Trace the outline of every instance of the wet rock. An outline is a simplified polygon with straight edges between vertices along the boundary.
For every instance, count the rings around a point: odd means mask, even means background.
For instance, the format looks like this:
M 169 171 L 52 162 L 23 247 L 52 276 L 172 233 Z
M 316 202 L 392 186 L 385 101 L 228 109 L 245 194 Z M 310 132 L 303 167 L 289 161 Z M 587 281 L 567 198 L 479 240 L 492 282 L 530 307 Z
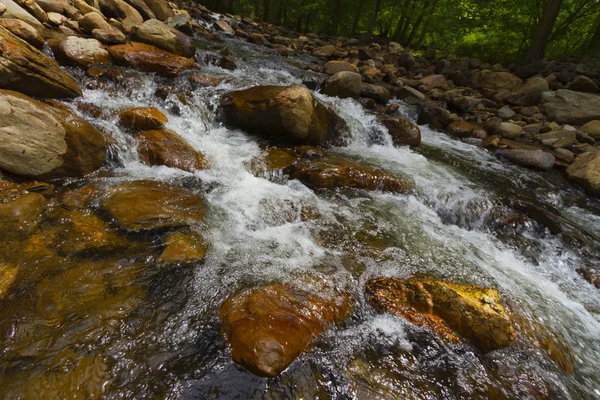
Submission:
M 34 47 L 41 49 L 44 45 L 44 40 L 37 30 L 27 23 L 18 19 L 8 18 L 0 18 L 0 26 L 6 29 L 16 36 L 22 39 L 27 42 Z
M 72 98 L 80 96 L 82 92 L 76 82 L 49 57 L 15 36 L 7 30 L 0 26 L 0 88 L 5 89 L 15 90 L 31 96 L 58 98 Z
M 555 158 L 553 155 L 540 150 L 536 151 L 531 150 L 509 149 L 496 150 L 495 154 L 507 159 L 521 166 L 534 169 L 543 170 L 549 170 L 554 166 Z
M 164 22 L 171 27 L 179 31 L 188 35 L 193 36 L 194 33 L 193 22 L 191 18 L 188 14 L 177 14 L 169 18 Z
M 162 165 L 172 168 L 177 168 L 185 171 L 192 172 L 206 168 L 206 162 L 203 155 L 190 146 L 187 142 L 173 131 L 166 129 L 160 129 L 158 130 L 146 130 L 135 133 L 135 137 L 138 141 L 138 152 L 142 161 L 146 164 L 151 166 Z
M 387 128 L 390 135 L 395 146 L 402 146 L 407 145 L 413 147 L 419 146 L 421 142 L 421 133 L 418 126 L 407 120 L 400 118 L 391 118 L 382 118 L 381 123 Z
M 333 45 L 328 45 L 321 47 L 317 48 L 312 51 L 312 55 L 314 56 L 326 58 L 332 57 L 335 53 L 337 48 Z
M 487 136 L 487 134 L 483 128 L 477 126 L 465 121 L 457 121 L 449 124 L 446 129 L 446 133 L 451 136 L 459 138 L 464 138 L 475 137 L 479 139 L 485 139 Z
M 596 140 L 600 140 L 600 120 L 592 120 L 583 125 L 580 129 L 580 131 L 587 134 L 591 137 Z
M 367 83 L 361 83 L 360 95 L 361 97 L 370 98 L 374 99 L 378 104 L 386 104 L 390 101 L 391 96 L 390 92 L 384 87 L 379 85 L 375 85 Z
M 560 89 L 555 92 L 547 92 L 543 94 L 541 103 L 544 110 L 549 119 L 558 123 L 581 125 L 591 121 L 600 119 L 600 96 Z
M 358 98 L 361 92 L 362 78 L 358 73 L 346 71 L 342 71 L 336 73 L 326 80 L 325 94 L 336 97 L 345 98 Z
M 0 140 L 3 144 L 0 148 L 0 168 L 15 174 L 49 179 L 66 176 L 82 176 L 97 170 L 103 163 L 106 150 L 103 137 L 93 126 L 59 103 L 45 104 L 16 92 L 0 90 Z
M 442 89 L 446 89 L 450 86 L 447 81 L 443 75 L 431 75 L 421 79 L 421 83 L 427 91 L 437 88 Z
M 145 20 L 155 19 L 156 17 L 152 11 L 147 5 L 145 1 L 146 0 L 126 0 L 126 2 L 135 8 L 140 14 L 143 18 Z
M 396 95 L 397 99 L 403 100 L 411 104 L 425 100 L 426 96 L 422 93 L 415 89 L 411 87 L 406 86 L 397 90 Z
M 584 279 L 597 288 L 600 289 L 600 271 L 596 268 L 594 268 L 589 265 L 585 265 L 584 267 L 578 269 L 577 271 Z M 2 297 L 2 293 L 1 288 L 2 284 L 0 282 L 0 300 Z M 1 282 L 2 277 L 0 281 Z
M 141 130 L 149 130 L 159 128 L 168 122 L 168 119 L 161 111 L 154 107 L 138 107 L 124 110 L 119 115 L 119 121 L 120 125 L 128 129 Z
M 92 32 L 93 37 L 102 43 L 108 45 L 114 45 L 123 44 L 127 43 L 127 39 L 125 35 L 119 30 L 115 28 L 112 28 L 107 30 L 99 29 L 94 29 Z
M 483 70 L 475 73 L 473 77 L 473 86 L 478 89 L 508 90 L 512 92 L 520 88 L 523 83 L 521 79 L 510 73 L 506 72 L 494 72 L 487 70 Z
M 82 38 L 74 36 L 69 36 L 50 41 L 49 43 L 57 60 L 63 63 L 86 68 L 93 64 L 111 64 L 111 57 L 104 45 L 95 39 L 87 38 Z
M 185 34 L 175 29 L 156 19 L 150 19 L 132 31 L 132 38 L 137 41 L 148 44 L 177 55 L 190 58 L 194 56 L 196 48 L 191 38 Z
M 346 159 L 335 155 L 312 151 L 307 151 L 296 161 L 291 165 L 283 169 L 284 174 L 289 175 L 290 179 L 297 179 L 312 188 L 325 189 L 347 188 L 352 189 L 375 190 L 406 193 L 414 189 L 414 183 L 407 178 L 392 175 L 378 168 Z
M 0 262 L 0 301 L 2 301 L 6 296 L 9 290 L 15 281 L 16 280 L 19 269 L 18 267 L 4 263 L 5 262 Z
M 514 105 L 527 106 L 532 106 L 537 105 L 541 101 L 542 93 L 547 92 L 549 88 L 548 82 L 543 78 L 539 77 L 535 77 L 530 79 L 516 91 L 507 97 L 507 101 Z
M 168 264 L 189 264 L 204 261 L 207 250 L 207 245 L 201 235 L 195 232 L 191 232 L 187 233 L 183 232 L 173 232 L 166 237 L 165 244 L 165 248 L 157 261 Z
M 248 41 L 251 43 L 259 45 L 265 45 L 267 42 L 265 36 L 259 33 L 253 33 L 249 35 Z
M 380 312 L 388 312 L 405 318 L 416 325 L 431 329 L 443 339 L 450 342 L 457 342 L 461 336 L 483 352 L 488 352 L 510 346 L 517 336 L 508 314 L 502 305 L 497 291 L 490 288 L 481 288 L 469 285 L 460 285 L 423 278 L 413 278 L 406 280 L 395 278 L 372 278 L 367 283 L 366 289 L 369 303 Z
M 217 20 L 214 24 L 214 25 L 218 30 L 223 32 L 229 34 L 233 35 L 235 33 L 227 21 L 223 20 Z
M 249 89 L 227 93 L 221 99 L 222 109 L 225 122 L 254 134 L 263 135 L 277 140 L 299 144 L 322 145 L 339 141 L 341 137 L 347 130 L 347 123 L 332 110 L 321 103 L 306 88 L 299 86 L 280 87 L 276 86 L 257 86 Z
M 581 186 L 589 193 L 596 196 L 600 196 L 600 149 L 592 152 L 586 153 L 576 158 L 575 162 L 567 168 L 567 173 L 569 180 Z
M 328 293 L 311 293 L 315 285 L 307 285 L 299 288 L 277 283 L 256 289 L 243 291 L 227 299 L 220 308 L 220 315 L 222 323 L 222 330 L 231 348 L 233 361 L 260 376 L 277 376 L 293 362 L 327 326 L 334 322 L 342 322 L 350 311 L 348 296 L 328 288 Z
M 43 215 L 47 202 L 45 198 L 41 194 L 35 193 L 30 193 L 16 199 L 0 205 L 0 224 L 2 231 L 1 235 L 3 240 L 23 240 L 36 230 L 42 220 Z
M 358 67 L 353 64 L 343 61 L 339 61 L 333 60 L 335 61 L 329 61 L 325 66 L 323 72 L 329 75 L 333 75 L 339 72 L 345 71 L 350 72 L 359 73 Z
M 209 51 L 198 54 L 198 59 L 202 62 L 207 65 L 214 65 L 224 69 L 231 70 L 236 70 L 237 66 L 235 62 L 230 58 L 222 55 L 216 52 Z
M 136 9 L 123 0 L 98 0 L 100 6 L 100 10 L 108 17 L 115 18 L 122 21 L 124 25 L 141 25 L 144 21 L 144 19 Z
M 203 201 L 201 197 L 182 188 L 167 184 L 153 181 L 135 181 L 122 184 L 108 190 L 102 200 L 102 204 L 107 213 L 122 228 L 133 231 L 142 231 L 183 226 L 190 224 L 203 222 L 204 214 Z
M 447 110 L 443 108 L 433 101 L 419 103 L 419 113 L 418 124 L 423 125 L 429 125 L 433 129 L 442 130 L 451 123 L 458 119 L 458 117 L 454 115 Z
M 157 48 L 153 46 L 137 42 L 131 42 L 126 44 L 110 46 L 108 50 L 116 64 L 133 68 L 143 72 L 155 72 L 165 76 L 178 76 L 189 70 L 198 69 L 197 63 L 187 58 L 179 56 Z
M 360 69 L 364 78 L 365 82 L 370 83 L 376 83 L 381 82 L 385 75 L 379 69 L 372 67 L 363 67 Z
M 522 212 L 542 226 L 546 227 L 552 234 L 561 234 L 564 230 L 563 225 L 557 216 L 558 212 L 557 210 L 550 211 L 545 208 L 523 199 L 515 198 L 510 201 L 510 205 L 512 208 Z

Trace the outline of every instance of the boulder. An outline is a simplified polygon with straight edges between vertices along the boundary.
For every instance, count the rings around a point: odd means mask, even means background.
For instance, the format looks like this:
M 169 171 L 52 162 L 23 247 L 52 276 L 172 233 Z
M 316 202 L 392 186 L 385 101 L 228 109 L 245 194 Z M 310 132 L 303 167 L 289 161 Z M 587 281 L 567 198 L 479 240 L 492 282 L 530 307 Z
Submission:
M 83 38 L 75 36 L 69 36 L 50 40 L 49 43 L 56 59 L 61 63 L 78 66 L 82 68 L 86 68 L 93 64 L 111 64 L 111 59 L 110 54 L 102 43 L 95 39 L 91 38 Z
M 384 105 L 388 103 L 391 97 L 389 90 L 384 87 L 380 85 L 376 85 L 367 83 L 361 83 L 361 89 L 360 93 L 361 97 L 374 99 L 378 104 L 384 104 Z
M 73 1 L 73 5 L 79 12 L 79 13 L 85 16 L 87 14 L 93 12 L 99 13 L 100 12 L 99 8 L 94 7 L 94 1 L 91 1 L 91 5 L 87 3 L 83 0 L 75 0 Z
M 361 76 L 358 73 L 346 71 L 343 71 L 336 73 L 327 79 L 324 93 L 330 96 L 344 98 L 357 98 L 360 96 L 362 80 Z
M 18 19 L 27 23 L 39 31 L 44 28 L 41 22 L 32 15 L 13 0 L 2 0 L 2 2 L 5 6 L 6 10 L 3 15 L 4 18 L 11 18 Z
M 283 172 L 291 179 L 297 179 L 312 188 L 321 189 L 335 189 L 342 188 L 353 189 L 374 190 L 405 193 L 410 191 L 414 188 L 414 184 L 411 180 L 401 176 L 394 176 L 379 168 L 346 159 L 342 157 L 327 153 L 315 149 L 306 151 L 292 164 L 284 168 Z
M 135 181 L 121 184 L 108 190 L 103 197 L 102 202 L 103 207 L 108 214 L 121 228 L 132 231 L 143 231 L 184 226 L 189 224 L 200 223 L 204 217 L 203 198 L 183 188 L 164 183 L 152 181 Z
M 291 364 L 298 355 L 305 351 L 316 336 L 334 322 L 342 322 L 350 312 L 349 296 L 330 288 L 324 293 L 313 293 L 315 286 L 323 286 L 322 281 L 315 284 L 296 287 L 278 283 L 240 292 L 230 297 L 221 305 L 220 312 L 223 333 L 231 347 L 233 361 L 257 375 L 272 377 L 277 376 Z
M 19 268 L 15 266 L 0 262 L 0 302 L 6 297 L 7 293 L 15 281 L 19 270 Z M 1 10 L 2 3 L 0 3 L 0 12 Z
M 19 175 L 47 179 L 62 177 L 80 177 L 99 169 L 105 158 L 106 148 L 102 134 L 68 108 L 56 102 L 45 104 L 16 92 L 0 90 L 0 169 Z
M 126 0 L 126 2 L 138 11 L 145 21 L 146 20 L 155 19 L 156 17 L 152 10 L 147 5 L 144 0 Z
M 327 45 L 325 46 L 319 47 L 313 50 L 312 53 L 313 56 L 321 57 L 326 58 L 332 57 L 335 53 L 337 48 L 333 45 Z
M 167 264 L 187 264 L 201 262 L 206 258 L 207 246 L 202 236 L 195 232 L 172 232 L 166 238 L 165 243 L 165 247 L 158 260 L 159 262 Z
M 0 16 L 2 16 L 7 10 L 7 8 L 5 4 L 0 2 Z
M 196 48 L 191 38 L 185 34 L 175 29 L 156 19 L 150 19 L 132 31 L 132 38 L 137 41 L 151 45 L 174 54 L 190 58 L 194 56 Z
M 442 75 L 431 75 L 421 79 L 421 83 L 425 89 L 425 90 L 429 91 L 436 88 L 441 89 L 448 89 L 449 85 L 447 79 Z
M 523 128 L 520 126 L 512 123 L 506 122 L 502 122 L 496 126 L 496 133 L 502 137 L 510 139 L 515 138 L 521 136 L 523 132 Z
M 590 121 L 600 119 L 600 96 L 592 94 L 583 93 L 563 89 L 553 92 L 546 92 L 542 95 L 542 99 L 541 103 L 544 111 L 550 120 L 560 123 L 582 125 Z
M 6 29 L 16 36 L 27 42 L 31 45 L 39 49 L 41 49 L 44 45 L 44 40 L 37 30 L 27 23 L 18 19 L 10 18 L 0 18 L 0 26 Z
M 414 55 L 410 52 L 407 51 L 402 53 L 399 57 L 398 62 L 398 66 L 404 68 L 408 71 L 412 71 L 415 65 L 415 59 Z
M 2 239 L 6 241 L 15 240 L 23 240 L 30 236 L 39 226 L 43 216 L 47 202 L 45 198 L 41 194 L 35 193 L 30 193 L 6 203 L 0 204 L 0 224 L 3 230 Z
M 356 65 L 343 61 L 337 61 L 330 61 L 324 66 L 324 70 L 323 72 L 329 75 L 333 75 L 339 72 L 345 71 L 350 72 L 359 73 L 359 69 Z
M 127 43 L 127 39 L 125 35 L 119 30 L 115 28 L 111 28 L 107 30 L 99 29 L 94 29 L 92 32 L 93 37 L 102 43 L 108 45 L 112 45 L 123 44 Z
M 60 26 L 67 21 L 67 19 L 64 15 L 57 13 L 53 12 L 49 12 L 47 15 L 48 21 L 50 24 L 56 27 Z
M 159 128 L 168 122 L 168 118 L 159 110 L 153 107 L 138 107 L 134 108 L 130 108 L 123 111 L 119 114 L 119 121 L 120 125 L 128 129 L 141 130 L 149 130 Z
M 549 83 L 543 78 L 539 77 L 535 77 L 530 79 L 522 86 L 517 90 L 506 98 L 507 101 L 512 104 L 522 106 L 532 106 L 537 105 L 541 101 L 542 93 L 549 91 Z
M 62 70 L 54 60 L 17 37 L 4 28 L 0 27 L 0 88 L 18 91 L 31 96 L 57 98 L 72 98 L 81 96 L 81 90 L 72 77 Z
M 474 73 L 472 82 L 474 87 L 478 89 L 508 90 L 512 92 L 518 90 L 523 84 L 522 80 L 510 73 L 506 72 L 493 72 L 489 70 L 483 70 Z
M 476 137 L 482 139 L 484 139 L 486 135 L 483 129 L 468 122 L 464 121 L 456 121 L 449 124 L 446 129 L 446 133 L 451 136 L 459 138 L 463 138 Z
M 259 33 L 253 33 L 249 35 L 248 41 L 251 43 L 259 45 L 265 45 L 267 42 L 265 36 Z
M 600 140 L 600 120 L 592 120 L 583 125 L 580 129 L 580 131 L 588 135 L 594 139 L 596 140 Z
M 583 75 L 579 75 L 568 85 L 567 85 L 566 89 L 574 91 L 589 93 L 596 93 L 600 91 L 598 84 L 588 77 Z
M 459 118 L 433 101 L 428 101 L 426 102 L 419 103 L 419 111 L 418 124 L 423 125 L 429 125 L 431 129 L 442 130 L 457 119 Z
M 168 18 L 165 22 L 166 24 L 175 29 L 188 35 L 193 36 L 194 30 L 193 22 L 189 14 L 177 14 Z
M 394 118 L 388 117 L 381 119 L 381 123 L 387 128 L 390 135 L 395 146 L 402 146 L 407 145 L 413 147 L 419 146 L 421 142 L 421 132 L 418 126 L 407 120 L 400 118 Z
M 146 4 L 152 11 L 157 19 L 164 21 L 171 17 L 175 15 L 171 8 L 168 4 L 166 0 L 143 0 Z
M 575 162 L 567 168 L 567 175 L 569 180 L 581 186 L 590 194 L 596 196 L 600 196 L 600 150 L 594 150 L 596 151 L 586 153 L 576 158 Z
M 348 128 L 346 122 L 331 109 L 323 104 L 312 95 L 308 89 L 300 86 L 257 86 L 249 89 L 227 93 L 221 98 L 222 114 L 226 123 L 254 134 L 263 135 L 276 140 L 297 144 L 322 145 L 339 141 Z
M 96 29 L 105 30 L 111 30 L 112 27 L 99 12 L 90 12 L 81 17 L 78 21 L 81 28 L 86 32 L 91 33 Z
M 188 58 L 182 57 L 157 48 L 153 46 L 137 42 L 131 42 L 126 44 L 110 46 L 108 50 L 112 57 L 115 63 L 145 72 L 155 72 L 165 76 L 178 76 L 189 70 L 198 69 L 198 65 L 193 61 Z
M 144 21 L 143 17 L 140 14 L 136 9 L 123 0 L 99 0 L 100 8 L 104 15 L 110 18 L 114 18 L 124 22 L 127 20 L 127 22 L 133 25 L 141 25 Z
M 488 352 L 510 346 L 517 336 L 507 312 L 501 304 L 497 290 L 469 285 L 461 285 L 424 278 L 403 279 L 402 278 L 371 278 L 367 283 L 366 288 L 369 303 L 379 312 L 388 312 L 404 318 L 414 324 L 431 330 L 447 342 L 458 342 L 462 336 L 481 351 Z
M 554 166 L 555 158 L 553 155 L 540 150 L 510 149 L 502 149 L 497 151 L 494 153 L 517 164 L 524 167 L 540 170 L 549 170 Z
M 424 94 L 413 88 L 408 86 L 400 87 L 396 92 L 396 97 L 399 99 L 412 104 L 420 102 L 426 99 L 426 97 Z
M 159 129 L 157 130 L 146 130 L 137 132 L 134 136 L 138 141 L 138 152 L 142 161 L 146 164 L 152 166 L 163 165 L 172 168 L 177 168 L 185 171 L 192 172 L 205 168 L 206 163 L 202 154 L 193 148 L 182 138 L 173 131 L 165 129 Z
M 227 21 L 220 19 L 216 21 L 215 21 L 214 25 L 216 29 L 223 32 L 227 34 L 233 35 L 235 32 L 232 27 L 231 27 Z

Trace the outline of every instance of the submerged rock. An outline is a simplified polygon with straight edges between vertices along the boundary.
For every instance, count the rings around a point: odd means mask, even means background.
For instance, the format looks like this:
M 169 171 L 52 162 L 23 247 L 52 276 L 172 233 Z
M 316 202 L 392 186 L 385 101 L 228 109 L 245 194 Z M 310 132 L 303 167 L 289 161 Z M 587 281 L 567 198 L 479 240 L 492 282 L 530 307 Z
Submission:
M 407 120 L 400 118 L 385 117 L 381 119 L 381 123 L 387 128 L 390 135 L 395 146 L 400 146 L 407 145 L 413 147 L 419 146 L 421 142 L 421 132 L 418 126 Z
M 103 207 L 121 228 L 133 231 L 161 229 L 162 228 L 183 226 L 201 222 L 204 217 L 203 199 L 199 196 L 184 189 L 169 184 L 152 181 L 135 181 L 122 184 L 108 190 L 102 200 Z
M 3 262 L 0 262 L 0 301 L 2 301 L 13 284 L 15 282 L 19 269 L 18 267 L 7 264 Z
M 15 90 L 31 96 L 55 98 L 72 98 L 81 96 L 81 90 L 72 77 L 62 70 L 54 60 L 17 37 L 4 28 L 0 26 L 0 88 L 5 89 Z
M 248 131 L 252 133 L 269 137 L 281 141 L 296 144 L 322 145 L 338 141 L 347 130 L 347 123 L 333 111 L 318 100 L 306 88 L 299 86 L 282 87 L 278 86 L 257 86 L 249 89 L 227 93 L 221 99 L 222 110 L 225 122 L 231 125 Z
M 501 304 L 498 292 L 490 288 L 481 288 L 469 285 L 460 285 L 423 278 L 412 278 L 407 280 L 396 278 L 372 278 L 367 283 L 366 289 L 369 303 L 380 312 L 388 312 L 405 318 L 416 325 L 429 328 L 446 341 L 458 342 L 460 337 L 465 338 L 481 351 L 488 352 L 510 346 L 517 335 L 511 323 L 509 315 Z
M 159 128 L 168 122 L 168 119 L 161 111 L 154 107 L 138 107 L 134 108 L 130 108 L 123 111 L 119 114 L 119 121 L 122 126 L 129 129 L 140 130 L 147 130 Z
M 187 233 L 183 232 L 172 232 L 166 238 L 165 243 L 165 247 L 158 260 L 163 263 L 170 264 L 187 264 L 204 261 L 207 250 L 207 245 L 202 236 L 195 232 L 191 232 Z
M 103 135 L 91 125 L 65 106 L 57 102 L 43 103 L 16 92 L 0 90 L 0 168 L 15 174 L 46 179 L 70 176 L 76 177 L 85 175 L 98 169 L 104 161 L 106 150 Z
M 347 188 L 369 190 L 376 190 L 406 193 L 414 188 L 414 183 L 407 178 L 392 175 L 378 168 L 346 159 L 342 157 L 322 152 L 315 149 L 306 151 L 292 164 L 283 169 L 283 172 L 289 175 L 290 179 L 296 179 L 313 188 L 326 189 Z
M 324 290 L 315 290 L 314 285 L 303 285 L 302 289 L 278 283 L 240 292 L 227 299 L 220 308 L 220 315 L 222 323 L 222 330 L 231 348 L 233 360 L 257 375 L 275 377 L 288 367 L 301 352 L 305 351 L 315 337 L 333 322 L 342 322 L 350 312 L 349 297 L 330 288 Z M 322 282 L 317 282 L 317 286 L 323 286 Z
M 41 194 L 35 193 L 30 193 L 6 203 L 0 204 L 0 234 L 3 240 L 23 240 L 36 230 L 42 220 L 43 215 L 47 202 L 45 198 Z
M 115 63 L 136 69 L 143 72 L 155 72 L 165 76 L 177 76 L 189 70 L 199 69 L 198 65 L 191 59 L 176 55 L 153 46 L 137 42 L 131 42 L 126 44 L 110 46 L 108 50 L 112 57 Z
M 600 150 L 595 151 L 584 154 L 576 159 L 574 163 L 567 168 L 567 173 L 569 180 L 581 186 L 589 193 L 596 196 L 600 196 Z
M 146 130 L 135 133 L 135 136 L 138 141 L 138 150 L 140 157 L 144 163 L 151 166 L 162 165 L 173 168 L 178 168 L 190 172 L 206 168 L 206 162 L 203 155 L 192 147 L 182 138 L 173 131 L 166 129 L 159 129 L 157 130 Z

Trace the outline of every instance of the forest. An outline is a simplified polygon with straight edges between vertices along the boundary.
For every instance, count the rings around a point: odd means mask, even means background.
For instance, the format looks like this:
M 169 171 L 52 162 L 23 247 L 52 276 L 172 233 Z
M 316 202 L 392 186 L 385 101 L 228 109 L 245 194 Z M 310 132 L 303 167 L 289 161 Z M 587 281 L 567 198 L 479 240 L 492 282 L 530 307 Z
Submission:
M 297 32 L 336 36 L 353 36 L 365 41 L 395 41 L 412 50 L 433 48 L 449 55 L 477 57 L 493 62 L 529 62 L 544 58 L 552 59 L 567 55 L 592 56 L 600 54 L 600 0 L 200 0 L 201 4 L 214 11 L 241 15 L 278 25 Z

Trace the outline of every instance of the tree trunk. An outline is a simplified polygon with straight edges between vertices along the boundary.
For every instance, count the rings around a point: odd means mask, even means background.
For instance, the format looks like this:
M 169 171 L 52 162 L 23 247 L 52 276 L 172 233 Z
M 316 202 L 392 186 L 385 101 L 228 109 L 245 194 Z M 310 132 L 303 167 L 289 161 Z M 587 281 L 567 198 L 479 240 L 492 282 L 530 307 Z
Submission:
M 304 34 L 307 34 L 309 30 L 309 26 L 311 17 L 312 11 L 309 11 L 307 14 L 305 23 Z
M 528 62 L 534 62 L 543 58 L 548 41 L 552 32 L 553 27 L 562 6 L 563 0 L 549 0 L 545 7 L 542 15 L 534 31 L 528 53 L 527 58 Z
M 332 26 L 331 33 L 332 31 L 332 36 L 337 36 L 340 15 L 341 5 L 341 0 L 334 0 L 334 7 L 332 19 Z
M 357 30 L 361 15 L 363 7 L 364 7 L 365 0 L 360 0 L 359 5 L 356 12 L 353 23 L 351 35 L 353 36 L 356 35 Z
M 591 40 L 589 43 L 588 48 L 591 50 L 600 50 L 600 17 L 596 25 L 596 28 L 593 35 Z
M 375 0 L 373 6 L 373 8 L 368 28 L 366 38 L 367 43 L 371 42 L 371 40 L 377 17 L 381 4 L 381 0 Z
M 270 9 L 269 8 L 270 4 L 270 0 L 263 0 L 263 20 L 264 22 L 268 22 L 269 20 L 269 13 Z
M 254 0 L 254 18 L 259 18 L 260 14 L 260 0 Z

